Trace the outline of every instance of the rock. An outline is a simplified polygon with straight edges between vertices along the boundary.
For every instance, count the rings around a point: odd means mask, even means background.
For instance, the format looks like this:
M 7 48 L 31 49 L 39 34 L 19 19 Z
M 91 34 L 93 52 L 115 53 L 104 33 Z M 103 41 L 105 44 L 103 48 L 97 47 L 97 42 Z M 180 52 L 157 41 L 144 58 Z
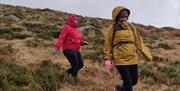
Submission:
M 90 38 L 94 38 L 96 36 L 95 31 L 96 30 L 88 30 L 88 37 Z
M 19 18 L 14 15 L 7 15 L 9 16 L 5 16 L 5 18 L 10 19 L 8 20 L 18 21 L 21 19 Z
M 82 26 L 84 27 L 79 27 L 79 30 L 82 32 L 86 31 L 86 29 L 93 28 L 93 26 Z
M 95 32 L 96 31 L 92 29 L 95 27 L 91 26 L 82 26 L 84 27 L 80 27 L 79 29 L 83 34 L 88 36 L 90 38 L 94 38 L 96 36 Z

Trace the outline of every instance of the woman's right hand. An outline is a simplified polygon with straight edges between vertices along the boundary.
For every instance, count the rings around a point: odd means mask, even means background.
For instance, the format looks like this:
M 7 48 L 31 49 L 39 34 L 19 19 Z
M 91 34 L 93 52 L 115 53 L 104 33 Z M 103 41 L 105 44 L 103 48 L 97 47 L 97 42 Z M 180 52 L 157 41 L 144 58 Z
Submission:
M 52 50 L 52 55 L 54 55 L 58 53 L 58 49 L 54 48 Z

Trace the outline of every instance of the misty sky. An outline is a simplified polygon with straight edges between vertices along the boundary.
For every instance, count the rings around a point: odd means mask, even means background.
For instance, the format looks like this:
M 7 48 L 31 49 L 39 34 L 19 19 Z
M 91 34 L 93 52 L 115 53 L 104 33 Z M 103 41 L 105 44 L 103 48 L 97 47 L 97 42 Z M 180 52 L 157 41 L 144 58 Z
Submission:
M 111 13 L 113 8 L 118 5 L 121 5 L 131 10 L 131 13 L 129 21 L 131 22 L 140 23 L 146 25 L 152 25 L 158 27 L 163 27 L 168 26 L 178 28 L 180 28 L 180 0 L 0 0 L 0 3 L 3 4 L 7 4 L 23 6 L 34 8 L 48 8 L 66 12 L 78 14 L 83 16 L 98 17 L 102 18 L 111 19 Z

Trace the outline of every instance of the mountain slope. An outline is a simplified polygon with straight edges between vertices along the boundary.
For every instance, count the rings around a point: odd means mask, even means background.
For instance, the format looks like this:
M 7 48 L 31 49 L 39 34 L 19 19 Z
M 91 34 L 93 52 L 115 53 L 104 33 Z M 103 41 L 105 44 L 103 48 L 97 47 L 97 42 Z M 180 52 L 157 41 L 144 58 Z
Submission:
M 113 91 L 115 85 L 120 84 L 121 80 L 119 75 L 115 69 L 111 72 L 107 71 L 103 66 L 102 61 L 103 61 L 102 50 L 104 39 L 104 35 L 105 29 L 111 24 L 111 20 L 102 19 L 100 18 L 84 17 L 80 16 L 79 27 L 88 26 L 93 26 L 90 28 L 86 29 L 85 33 L 83 33 L 86 40 L 90 42 L 90 45 L 82 47 L 81 51 L 83 55 L 85 63 L 85 67 L 80 71 L 78 76 L 80 81 L 76 84 L 72 81 L 71 77 L 59 78 L 56 76 L 67 76 L 63 72 L 70 67 L 62 52 L 59 52 L 59 55 L 55 56 L 51 56 L 51 51 L 57 38 L 59 34 L 59 30 L 65 23 L 68 13 L 46 9 L 33 9 L 24 7 L 16 6 L 4 5 L 0 5 L 0 63 L 1 61 L 0 70 L 0 90 L 7 91 L 21 90 L 30 91 L 33 89 L 36 91 L 52 91 L 56 89 L 59 91 Z M 142 58 L 140 59 L 139 72 L 139 83 L 134 87 L 135 91 L 139 91 L 143 89 L 143 91 L 177 91 L 180 83 L 179 75 L 180 77 L 180 45 L 180 30 L 178 29 L 167 27 L 162 28 L 158 28 L 151 26 L 145 26 L 141 24 L 133 23 L 137 28 L 140 32 L 145 42 L 151 49 L 155 58 L 156 64 L 148 65 L 141 60 L 145 60 Z M 95 37 L 89 37 L 89 32 L 86 31 L 95 31 Z

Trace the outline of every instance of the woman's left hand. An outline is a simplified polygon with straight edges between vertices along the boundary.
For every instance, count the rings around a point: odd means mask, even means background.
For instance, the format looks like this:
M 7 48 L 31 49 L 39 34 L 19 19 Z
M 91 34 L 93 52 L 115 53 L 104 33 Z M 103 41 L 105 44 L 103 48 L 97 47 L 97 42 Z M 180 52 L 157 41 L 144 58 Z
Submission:
M 83 45 L 89 45 L 89 42 L 85 41 L 84 40 Z
M 105 60 L 104 63 L 105 68 L 106 68 L 111 71 L 113 68 L 112 61 L 110 60 Z

